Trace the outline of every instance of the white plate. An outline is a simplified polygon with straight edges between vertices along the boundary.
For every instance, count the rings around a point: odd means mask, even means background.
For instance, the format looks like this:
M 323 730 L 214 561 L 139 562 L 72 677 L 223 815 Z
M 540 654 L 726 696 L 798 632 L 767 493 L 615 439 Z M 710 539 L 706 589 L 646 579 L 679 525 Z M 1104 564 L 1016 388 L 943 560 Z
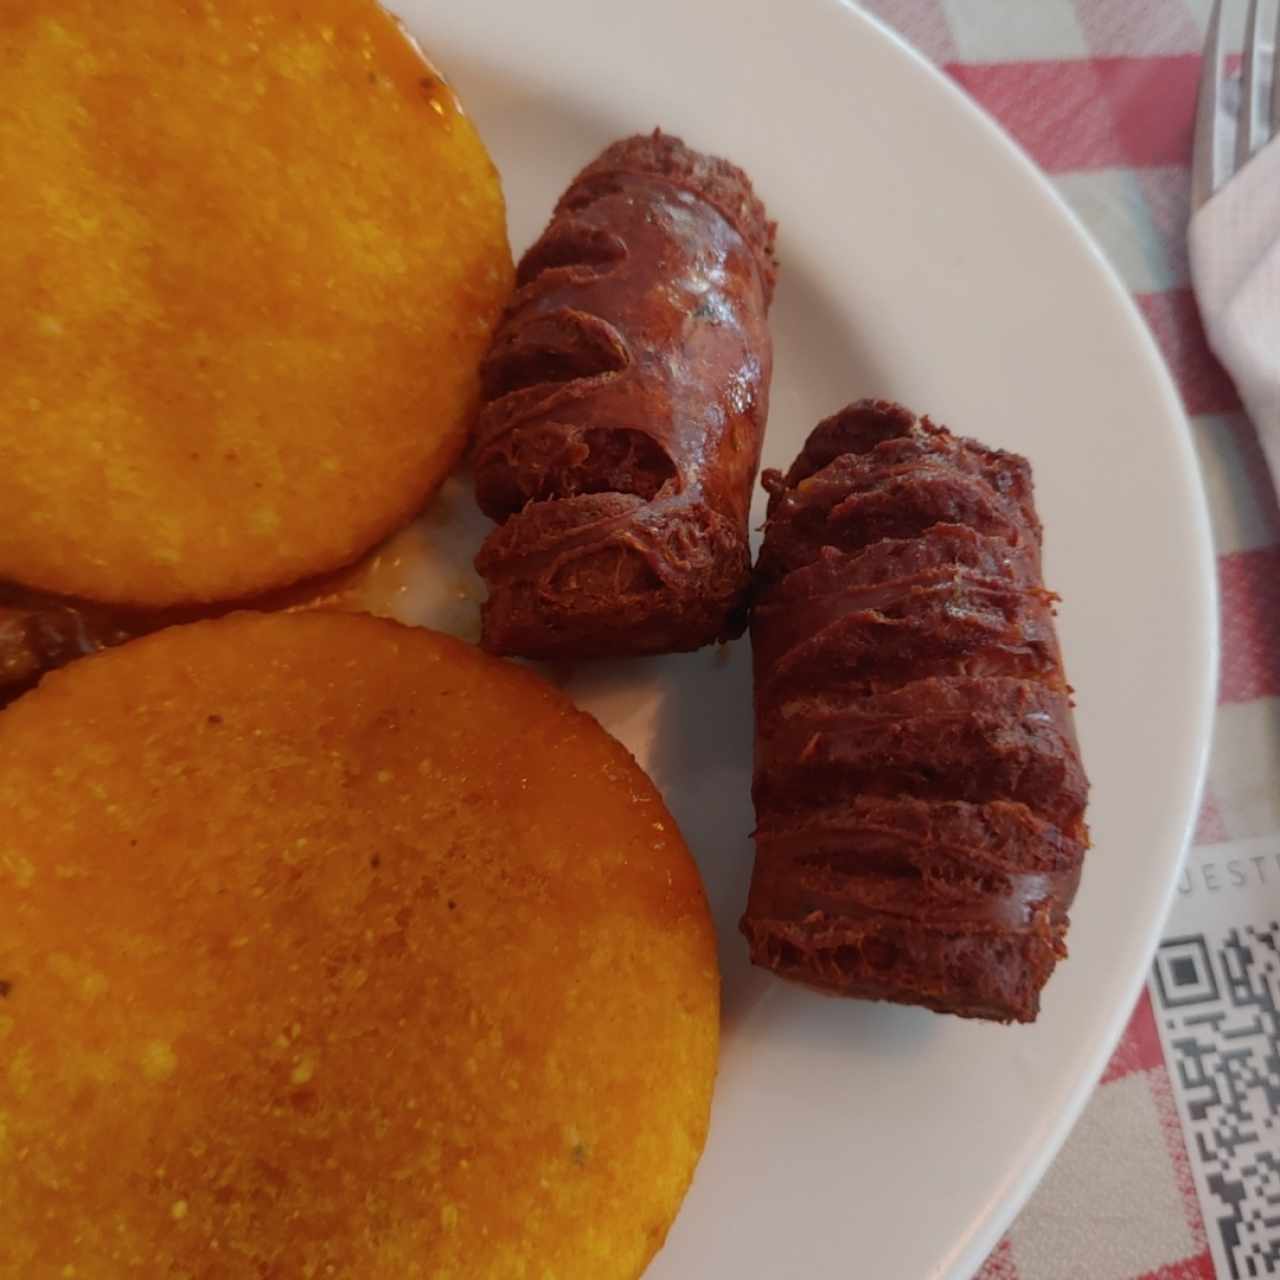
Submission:
M 1171 893 L 1203 774 L 1215 665 L 1213 574 L 1206 517 L 1185 420 L 1153 345 L 1114 277 L 1033 167 L 940 75 L 862 14 L 826 0 L 654 0 L 603 7 L 591 0 L 391 2 L 463 95 L 504 174 L 516 251 L 538 234 L 566 180 L 612 138 L 659 125 L 745 166 L 779 223 L 782 274 L 771 321 L 778 351 L 765 462 L 786 466 L 817 419 L 859 395 L 893 396 L 987 442 L 1027 453 L 1035 466 L 1049 583 L 1065 596 L 1060 626 L 1093 793 L 1094 846 L 1073 915 L 1070 958 L 1049 983 L 1037 1026 L 1005 1029 L 910 1010 L 820 999 L 749 969 L 737 927 L 750 871 L 751 686 L 746 642 L 731 651 L 579 669 L 568 688 L 633 750 L 663 790 L 703 868 L 720 932 L 724 985 L 724 1049 L 712 1133 L 691 1193 L 649 1280 L 833 1277 L 903 1280 L 969 1275 L 1023 1202 L 1076 1117 L 1134 1001 Z M 475 625 L 474 585 L 465 563 L 486 527 L 459 483 L 398 549 L 429 545 L 448 565 L 443 596 L 415 574 L 396 611 L 467 632 Z

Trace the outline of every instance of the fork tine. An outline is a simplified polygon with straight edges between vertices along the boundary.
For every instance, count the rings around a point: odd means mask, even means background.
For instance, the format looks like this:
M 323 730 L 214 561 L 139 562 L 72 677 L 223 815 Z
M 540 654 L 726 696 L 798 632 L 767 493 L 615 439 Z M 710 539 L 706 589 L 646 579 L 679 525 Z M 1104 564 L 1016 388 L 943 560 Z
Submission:
M 1272 136 L 1280 134 L 1280 9 L 1278 9 L 1274 39 L 1272 67 L 1270 125 Z
M 1235 167 L 1237 171 L 1248 161 L 1263 139 L 1257 137 L 1256 116 L 1257 63 L 1260 42 L 1259 37 L 1261 24 L 1259 0 L 1250 0 L 1243 57 L 1240 97 L 1240 108 L 1237 120 L 1235 156 Z
M 1200 78 L 1193 155 L 1192 188 L 1192 209 L 1197 209 L 1207 201 L 1216 187 L 1220 161 L 1217 139 L 1217 113 L 1222 81 L 1220 50 L 1222 15 L 1222 0 L 1215 0 L 1208 22 Z

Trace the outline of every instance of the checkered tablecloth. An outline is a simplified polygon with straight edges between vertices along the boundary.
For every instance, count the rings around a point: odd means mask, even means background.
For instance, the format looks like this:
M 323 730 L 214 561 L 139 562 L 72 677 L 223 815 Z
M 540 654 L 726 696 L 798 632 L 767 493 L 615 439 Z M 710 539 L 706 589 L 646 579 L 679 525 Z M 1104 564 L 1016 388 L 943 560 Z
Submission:
M 999 122 L 1034 159 L 1102 246 L 1132 294 L 1166 355 L 1190 417 L 1209 500 L 1220 575 L 1223 649 L 1219 705 L 1208 788 L 1188 869 L 1151 981 L 1093 1099 L 1042 1186 L 980 1273 L 980 1280 L 1173 1280 L 1280 1275 L 1280 772 L 1280 508 L 1255 436 L 1230 382 L 1207 350 L 1189 283 L 1186 247 L 1190 158 L 1200 53 L 1211 0 L 866 0 L 866 6 L 938 64 Z

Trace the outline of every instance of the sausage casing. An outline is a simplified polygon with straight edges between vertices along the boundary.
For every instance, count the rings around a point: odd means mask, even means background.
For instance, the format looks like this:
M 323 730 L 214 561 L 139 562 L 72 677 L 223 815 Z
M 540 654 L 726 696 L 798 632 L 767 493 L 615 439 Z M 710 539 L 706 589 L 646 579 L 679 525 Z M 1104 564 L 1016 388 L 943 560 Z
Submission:
M 695 152 L 673 137 L 659 133 L 617 141 L 579 175 L 562 197 L 546 230 L 520 262 L 515 294 L 483 369 L 484 398 L 473 459 L 477 498 L 484 512 L 501 523 L 482 547 L 476 566 L 489 585 L 481 643 L 494 652 L 545 658 L 617 656 L 689 650 L 742 632 L 750 577 L 747 518 L 766 420 L 772 353 L 766 317 L 774 283 L 773 229 L 743 172 L 724 161 Z
M 1068 917 L 1089 839 L 1084 817 L 1087 790 L 1053 618 L 1054 597 L 1040 581 L 1040 532 L 1026 460 L 961 438 L 888 402 L 863 400 L 819 424 L 788 474 L 765 472 L 771 496 L 751 621 L 755 673 L 757 853 L 743 928 L 755 963 L 823 991 L 1005 1021 L 1033 1021 L 1041 989 L 1064 952 Z

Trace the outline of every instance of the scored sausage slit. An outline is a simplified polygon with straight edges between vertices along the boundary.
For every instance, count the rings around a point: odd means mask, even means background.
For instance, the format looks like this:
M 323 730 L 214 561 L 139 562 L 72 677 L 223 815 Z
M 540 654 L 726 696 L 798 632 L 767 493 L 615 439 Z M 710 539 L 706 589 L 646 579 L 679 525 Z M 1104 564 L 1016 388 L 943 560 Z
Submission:
M 609 197 L 623 194 L 625 185 L 620 176 L 599 173 L 589 174 L 590 166 L 575 181 L 557 204 L 555 212 L 557 216 L 579 212 Z
M 623 260 L 627 255 L 626 243 L 607 229 L 574 223 L 551 228 L 526 252 L 519 265 L 516 277 L 517 289 L 523 289 L 547 271 L 572 269 L 575 280 L 601 276 Z
M 767 579 L 776 579 L 813 561 L 822 547 L 829 546 L 846 553 L 861 551 L 884 539 L 916 539 L 938 525 L 960 525 L 1016 548 L 1032 541 L 1016 511 L 982 479 L 939 466 L 922 466 L 918 470 L 881 477 L 879 486 L 852 490 L 820 487 L 811 480 L 795 488 L 787 488 L 779 473 L 765 473 L 779 496 L 770 509 L 771 538 L 762 551 L 758 572 Z
M 910 435 L 891 438 L 862 453 L 842 455 L 824 462 L 821 467 L 793 466 L 785 482 L 789 487 L 801 489 L 812 502 L 814 493 L 827 493 L 833 499 L 880 488 L 895 477 L 919 478 L 934 473 L 923 468 L 939 468 L 947 476 L 958 474 L 982 481 L 1006 510 L 1023 525 L 1026 535 L 1038 540 L 1041 531 L 1031 498 L 1030 476 L 1024 459 L 968 441 L 938 434 L 939 428 L 926 421 L 929 431 L 915 430 Z
M 776 796 L 780 812 L 791 806 L 832 803 L 869 796 L 983 804 L 997 802 L 1021 803 L 1040 818 L 1069 827 L 1078 820 L 1084 804 L 1083 783 L 1061 760 L 1061 743 L 1048 733 L 1039 737 L 1011 733 L 1010 727 L 976 723 L 948 727 L 931 746 L 913 751 L 908 747 L 829 736 L 807 760 L 798 761 L 756 792 L 759 799 L 773 803 Z M 1001 749 L 998 758 L 984 759 L 995 747 Z M 889 764 L 885 757 L 901 750 Z
M 1059 680 L 1058 653 L 1050 612 L 1042 600 L 1032 595 L 1012 596 L 1012 614 L 954 594 L 931 601 L 923 591 L 900 607 L 850 612 L 830 620 L 816 609 L 772 620 L 760 644 L 759 662 L 769 664 L 760 691 L 775 696 L 811 682 L 813 670 L 822 669 L 826 679 L 870 693 L 891 689 L 931 675 L 996 676 L 1010 675 L 1052 683 Z
M 886 406 L 883 402 L 859 402 L 823 421 L 810 435 L 804 447 L 787 472 L 786 484 L 794 485 L 843 456 L 865 454 L 883 442 L 908 436 L 917 421 L 909 411 L 897 405 Z
M 552 421 L 514 429 L 494 444 L 487 453 L 482 505 L 487 514 L 503 518 L 520 510 L 526 504 L 583 494 L 620 493 L 651 500 L 677 479 L 674 464 L 658 442 L 642 429 L 625 426 L 606 426 L 585 429 Z
M 1017 877 L 1071 875 L 1078 870 L 1079 844 L 1018 802 L 973 804 L 957 802 L 934 803 L 900 796 L 862 797 L 772 821 L 758 833 L 777 859 L 793 864 L 830 865 L 850 874 L 862 867 L 877 875 L 890 873 L 895 866 L 910 864 L 923 874 L 954 882 L 1001 882 L 1011 885 Z
M 615 327 L 599 317 L 567 308 L 544 315 L 531 315 L 507 326 L 481 367 L 482 390 L 487 400 L 498 400 L 517 391 L 550 384 L 564 383 L 622 371 L 630 363 L 630 353 Z

